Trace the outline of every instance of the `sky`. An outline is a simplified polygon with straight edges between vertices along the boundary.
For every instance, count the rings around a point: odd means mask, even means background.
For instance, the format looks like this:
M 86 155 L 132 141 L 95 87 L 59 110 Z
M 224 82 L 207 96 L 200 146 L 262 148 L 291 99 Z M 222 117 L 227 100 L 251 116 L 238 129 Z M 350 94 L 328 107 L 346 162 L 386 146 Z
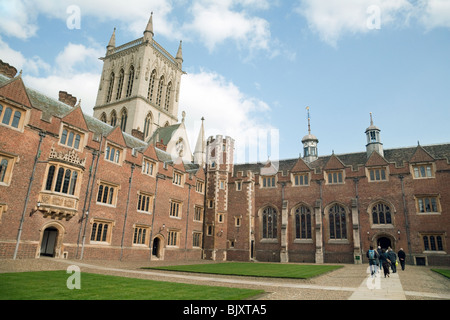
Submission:
M 202 116 L 207 136 L 224 135 L 236 140 L 237 163 L 297 158 L 303 154 L 301 139 L 308 133 L 307 106 L 310 111 L 311 131 L 319 140 L 318 155 L 340 154 L 365 151 L 365 130 L 369 125 L 372 111 L 375 125 L 381 129 L 381 139 L 385 149 L 450 142 L 450 0 L 191 0 L 134 0 L 122 1 L 100 0 L 0 0 L 0 59 L 22 71 L 22 77 L 26 85 L 57 99 L 59 90 L 67 91 L 78 98 L 85 113 L 92 115 L 98 88 L 106 47 L 115 27 L 117 46 L 142 37 L 149 18 L 153 11 L 154 39 L 175 57 L 181 40 L 184 60 L 178 113 L 185 111 L 191 149 L 194 149 Z

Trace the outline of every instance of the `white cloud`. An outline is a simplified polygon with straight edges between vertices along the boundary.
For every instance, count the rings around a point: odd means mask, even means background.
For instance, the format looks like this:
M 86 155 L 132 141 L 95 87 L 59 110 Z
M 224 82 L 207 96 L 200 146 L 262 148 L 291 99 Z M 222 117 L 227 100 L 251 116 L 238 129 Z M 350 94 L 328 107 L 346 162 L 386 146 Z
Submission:
M 270 110 L 269 105 L 257 98 L 248 96 L 241 91 L 236 85 L 215 72 L 202 71 L 198 73 L 190 73 L 183 77 L 180 95 L 180 111 L 187 110 L 186 125 L 189 131 L 190 140 L 194 145 L 197 140 L 198 130 L 201 122 L 200 118 L 205 117 L 205 128 L 207 137 L 219 135 L 228 136 L 236 140 L 236 153 L 240 153 L 239 160 L 243 161 L 246 160 L 243 154 L 246 143 L 250 151 L 247 160 L 256 160 L 256 151 L 259 144 L 260 149 L 265 149 L 265 144 L 258 143 L 258 135 L 265 138 L 271 129 L 275 129 L 269 123 L 267 115 Z M 267 154 L 260 156 L 260 159 L 267 160 Z
M 30 37 L 35 35 L 38 28 L 36 24 L 37 12 L 33 10 L 29 10 L 28 6 L 26 1 L 5 1 L 0 1 L 0 33 L 5 35 L 10 36 L 16 37 L 22 39 L 26 39 Z
M 450 28 L 450 1 L 446 0 L 423 0 L 419 1 L 420 15 L 419 19 L 428 30 L 435 28 L 441 27 L 445 27 Z
M 226 1 L 196 1 L 189 10 L 193 16 L 193 21 L 188 23 L 183 27 L 199 36 L 202 41 L 209 50 L 213 51 L 217 45 L 224 43 L 227 40 L 234 40 L 239 47 L 251 50 L 268 50 L 271 36 L 270 29 L 270 25 L 268 21 L 259 17 L 250 15 L 245 9 L 245 7 L 254 3 L 254 0 L 240 1 L 235 1 L 230 0 Z M 242 11 L 236 11 L 235 5 L 239 4 L 244 7 Z M 267 2 L 262 2 L 258 8 L 268 8 Z
M 296 10 L 299 14 L 305 18 L 310 29 L 315 32 L 320 36 L 321 40 L 333 46 L 336 46 L 341 37 L 348 34 L 354 34 L 367 33 L 374 30 L 367 26 L 374 17 L 374 12 L 370 9 L 374 7 L 379 9 L 379 16 L 380 28 L 382 29 L 392 24 L 402 25 L 407 23 L 414 8 L 409 1 L 405 0 L 301 0 L 300 4 Z

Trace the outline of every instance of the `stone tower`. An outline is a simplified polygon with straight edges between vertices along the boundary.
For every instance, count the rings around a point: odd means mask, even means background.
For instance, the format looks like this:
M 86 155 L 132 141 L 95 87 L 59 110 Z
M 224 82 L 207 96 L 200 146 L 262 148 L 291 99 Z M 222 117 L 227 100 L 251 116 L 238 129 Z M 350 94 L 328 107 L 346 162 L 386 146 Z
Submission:
M 183 63 L 181 41 L 175 58 L 154 40 L 153 25 L 153 16 L 151 15 L 142 37 L 120 46 L 116 47 L 115 40 L 115 28 L 108 45 L 105 57 L 101 58 L 103 62 L 103 69 L 93 116 L 113 126 L 120 126 L 123 131 L 141 138 L 146 141 L 151 137 L 154 131 L 160 127 L 170 126 L 178 122 L 178 108 L 181 77 L 183 73 L 182 68 Z
M 227 257 L 228 239 L 227 241 L 229 212 L 228 213 L 229 195 L 229 178 L 234 169 L 234 140 L 228 137 L 219 136 L 208 138 L 206 145 L 206 170 L 207 180 L 205 199 L 206 197 L 205 218 L 204 225 L 205 229 L 204 246 L 205 259 L 221 261 L 226 261 Z

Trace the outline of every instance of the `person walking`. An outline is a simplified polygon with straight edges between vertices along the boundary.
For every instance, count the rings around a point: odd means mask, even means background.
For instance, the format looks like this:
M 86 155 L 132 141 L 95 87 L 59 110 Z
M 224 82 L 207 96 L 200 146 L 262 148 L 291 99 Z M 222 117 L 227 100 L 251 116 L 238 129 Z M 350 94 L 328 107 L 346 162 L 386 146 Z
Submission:
M 369 264 L 371 275 L 372 276 L 376 273 L 377 269 L 377 263 L 378 255 L 376 251 L 374 250 L 373 246 L 370 246 L 370 248 L 366 255 L 368 255 L 367 256 L 369 260 Z
M 405 269 L 405 263 L 406 255 L 404 251 L 403 252 L 403 248 L 399 248 L 401 249 L 399 250 L 397 255 L 399 259 L 401 267 L 404 272 Z
M 390 260 L 388 259 L 387 252 L 383 249 L 382 248 L 382 253 L 380 256 L 380 261 L 382 265 L 384 273 L 384 277 L 388 276 L 389 278 L 390 271 L 389 273 Z
M 390 261 L 391 268 L 393 273 L 396 273 L 396 268 L 397 256 L 395 252 L 393 251 L 391 247 L 389 247 L 388 250 L 387 254 L 388 258 Z
M 382 267 L 382 263 L 380 259 L 380 257 L 382 253 L 381 245 L 377 247 L 377 252 L 378 256 L 377 261 L 378 270 L 381 274 Z

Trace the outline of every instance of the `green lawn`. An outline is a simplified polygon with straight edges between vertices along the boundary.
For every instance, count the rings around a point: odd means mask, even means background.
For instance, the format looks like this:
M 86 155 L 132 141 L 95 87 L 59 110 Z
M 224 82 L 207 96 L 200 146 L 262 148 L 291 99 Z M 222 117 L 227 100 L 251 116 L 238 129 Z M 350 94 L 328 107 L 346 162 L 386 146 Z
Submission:
M 208 264 L 174 266 L 158 267 L 150 267 L 147 269 L 153 269 L 175 271 L 201 273 L 227 275 L 249 276 L 279 278 L 284 278 L 307 279 L 341 268 L 341 266 L 325 265 L 309 265 L 287 264 L 259 263 L 232 262 L 228 263 Z
M 431 269 L 431 270 L 440 274 L 448 278 L 450 278 L 450 269 Z
M 254 290 L 220 287 L 205 286 L 184 284 L 137 279 L 86 273 L 80 273 L 81 288 L 71 290 L 67 288 L 66 282 L 71 275 L 63 271 L 44 271 L 40 272 L 6 273 L 0 274 L 0 300 L 242 300 L 263 293 L 263 290 Z

